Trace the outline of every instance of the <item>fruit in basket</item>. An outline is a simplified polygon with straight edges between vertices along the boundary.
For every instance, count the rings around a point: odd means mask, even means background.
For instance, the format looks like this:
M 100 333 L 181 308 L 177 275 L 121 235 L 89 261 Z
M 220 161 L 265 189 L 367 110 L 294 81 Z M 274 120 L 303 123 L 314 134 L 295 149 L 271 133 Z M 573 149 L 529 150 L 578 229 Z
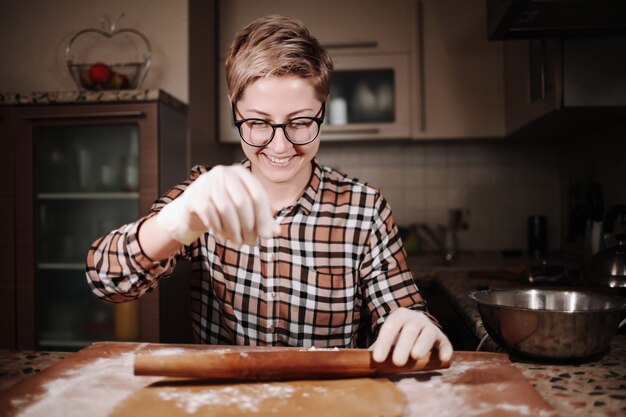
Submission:
M 99 62 L 92 65 L 89 69 L 89 77 L 90 81 L 94 84 L 102 87 L 106 86 L 111 78 L 113 73 L 107 64 Z
M 114 71 L 107 86 L 107 88 L 112 89 L 125 89 L 129 87 L 129 79 L 123 74 L 118 73 Z
M 80 70 L 79 76 L 80 80 L 80 83 L 83 88 L 89 89 L 93 88 L 93 84 L 90 77 L 88 69 L 82 69 L 84 70 Z

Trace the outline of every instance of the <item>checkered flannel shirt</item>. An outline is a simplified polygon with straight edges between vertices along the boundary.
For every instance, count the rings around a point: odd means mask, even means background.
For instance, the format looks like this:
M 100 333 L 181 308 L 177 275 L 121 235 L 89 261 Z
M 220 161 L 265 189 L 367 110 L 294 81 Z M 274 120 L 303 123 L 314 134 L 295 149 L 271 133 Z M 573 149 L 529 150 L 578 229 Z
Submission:
M 362 182 L 344 175 L 313 160 L 312 176 L 303 194 L 295 204 L 276 213 L 275 219 L 281 226 L 280 236 L 269 239 L 259 239 L 257 245 L 238 248 L 208 232 L 189 246 L 182 246 L 174 257 L 160 262 L 151 261 L 142 251 L 137 238 L 142 223 L 183 192 L 190 183 L 210 168 L 197 166 L 192 169 L 190 179 L 174 187 L 153 204 L 149 215 L 134 223 L 125 225 L 94 242 L 89 252 L 87 262 L 87 278 L 93 293 L 106 301 L 121 302 L 137 298 L 157 285 L 159 280 L 170 275 L 178 257 L 189 258 L 192 263 L 192 325 L 195 341 L 199 343 L 248 345 L 281 345 L 307 347 L 363 347 L 372 341 L 388 314 L 399 307 L 427 311 L 406 263 L 406 255 L 389 206 L 378 190 Z M 250 167 L 249 161 L 244 161 L 244 166 Z

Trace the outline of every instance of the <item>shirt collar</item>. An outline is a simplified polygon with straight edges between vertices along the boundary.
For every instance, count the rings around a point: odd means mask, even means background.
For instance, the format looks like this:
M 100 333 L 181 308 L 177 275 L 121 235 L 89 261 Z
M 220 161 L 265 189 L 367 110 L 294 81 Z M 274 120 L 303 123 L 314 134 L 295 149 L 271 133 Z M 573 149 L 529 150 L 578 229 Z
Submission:
M 323 170 L 316 158 L 313 158 L 312 163 L 313 168 L 311 176 L 307 185 L 302 195 L 301 195 L 293 206 L 292 210 L 300 209 L 305 215 L 310 213 L 314 203 L 318 197 L 319 192 L 323 179 Z M 250 170 L 251 168 L 251 163 L 248 158 L 240 163 L 246 168 Z

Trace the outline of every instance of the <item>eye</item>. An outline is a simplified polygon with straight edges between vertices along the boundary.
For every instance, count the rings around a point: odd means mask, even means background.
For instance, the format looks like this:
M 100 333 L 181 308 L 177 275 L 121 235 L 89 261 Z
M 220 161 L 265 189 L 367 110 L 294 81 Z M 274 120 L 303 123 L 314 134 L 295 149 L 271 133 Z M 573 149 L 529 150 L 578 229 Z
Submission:
M 313 122 L 313 119 L 303 118 L 299 118 L 293 120 L 289 122 L 290 127 L 295 128 L 306 128 L 310 126 Z
M 256 120 L 252 119 L 254 120 L 248 120 L 245 122 L 248 127 L 251 128 L 257 129 L 266 128 L 269 126 L 267 122 L 260 120 Z

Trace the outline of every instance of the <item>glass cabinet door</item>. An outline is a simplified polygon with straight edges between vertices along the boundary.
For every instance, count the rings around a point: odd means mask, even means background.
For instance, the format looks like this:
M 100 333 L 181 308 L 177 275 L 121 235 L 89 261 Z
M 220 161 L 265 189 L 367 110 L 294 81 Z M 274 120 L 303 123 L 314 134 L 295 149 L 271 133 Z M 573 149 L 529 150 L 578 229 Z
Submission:
M 90 245 L 97 238 L 126 223 L 136 220 L 139 216 L 138 167 L 138 126 L 130 124 L 50 127 L 35 127 L 33 131 L 35 208 L 35 260 L 36 310 L 38 347 L 52 349 L 79 349 L 95 341 L 120 339 L 115 329 L 120 327 L 116 320 L 120 309 L 128 311 L 128 306 L 120 307 L 103 302 L 90 292 L 85 276 L 85 260 Z M 125 317 L 132 322 L 137 318 Z
M 394 73 L 392 69 L 362 69 L 358 70 L 349 70 L 337 71 L 331 79 L 329 109 L 327 113 L 327 122 L 331 125 L 338 125 L 368 123 L 393 123 L 395 117 L 394 88 L 395 90 Z
M 379 139 L 388 138 L 393 139 L 408 138 L 410 134 L 411 116 L 410 78 L 408 69 L 409 65 L 407 55 L 387 55 L 383 57 L 341 56 L 333 58 L 335 68 L 330 81 L 330 93 L 326 115 L 326 124 L 322 130 L 322 138 L 327 139 Z

